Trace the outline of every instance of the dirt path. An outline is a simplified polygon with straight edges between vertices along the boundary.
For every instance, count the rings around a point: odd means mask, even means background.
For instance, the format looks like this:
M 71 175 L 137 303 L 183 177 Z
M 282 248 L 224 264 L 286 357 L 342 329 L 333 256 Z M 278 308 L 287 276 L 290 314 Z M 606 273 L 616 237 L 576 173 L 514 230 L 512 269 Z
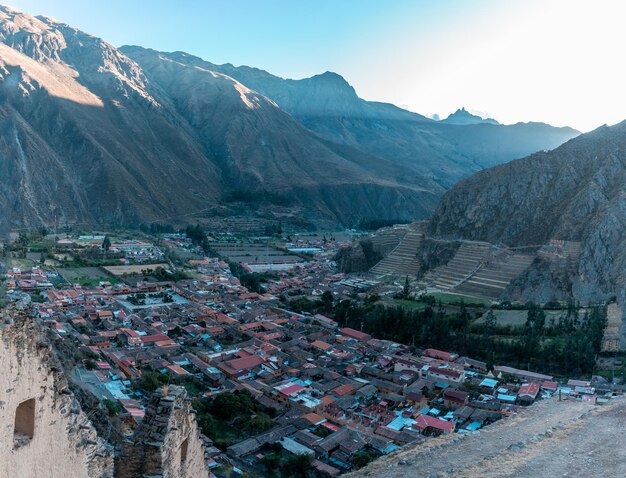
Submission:
M 504 419 L 476 434 L 466 435 L 456 434 L 426 441 L 411 448 L 407 448 L 373 463 L 369 467 L 347 476 L 377 478 L 433 478 L 437 477 L 472 478 L 479 477 L 484 478 L 528 476 L 591 477 L 626 477 L 626 449 L 619 444 L 623 440 L 626 415 L 626 399 L 620 398 L 603 407 L 572 400 L 559 402 L 555 399 L 541 401 L 508 419 Z

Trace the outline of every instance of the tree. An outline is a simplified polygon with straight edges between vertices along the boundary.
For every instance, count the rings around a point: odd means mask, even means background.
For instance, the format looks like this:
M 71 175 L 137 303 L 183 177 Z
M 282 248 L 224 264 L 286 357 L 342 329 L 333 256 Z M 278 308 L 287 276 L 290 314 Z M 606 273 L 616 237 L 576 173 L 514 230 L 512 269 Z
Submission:
M 311 468 L 311 464 L 313 459 L 313 455 L 305 454 L 290 455 L 283 463 L 281 467 L 284 474 L 284 476 L 288 476 L 305 477 L 307 473 Z
M 410 283 L 408 275 L 407 275 L 405 279 L 405 285 L 404 283 L 402 294 L 403 298 L 408 299 L 410 295 Z
M 334 300 L 332 293 L 327 290 L 323 292 L 321 296 L 321 300 L 323 304 L 324 309 L 328 311 L 332 309 L 333 304 Z
M 107 409 L 109 416 L 114 416 L 120 413 L 123 409 L 119 402 L 108 399 L 104 399 L 103 402 L 104 405 Z
M 490 309 L 487 314 L 485 318 L 485 330 L 487 334 L 487 335 L 491 335 L 494 332 L 497 325 L 497 319 L 492 309 Z
M 102 249 L 106 252 L 108 252 L 111 246 L 111 242 L 107 234 L 104 239 L 102 245 Z
M 85 368 L 88 370 L 93 370 L 97 368 L 97 366 L 96 362 L 92 359 L 90 358 L 85 361 Z

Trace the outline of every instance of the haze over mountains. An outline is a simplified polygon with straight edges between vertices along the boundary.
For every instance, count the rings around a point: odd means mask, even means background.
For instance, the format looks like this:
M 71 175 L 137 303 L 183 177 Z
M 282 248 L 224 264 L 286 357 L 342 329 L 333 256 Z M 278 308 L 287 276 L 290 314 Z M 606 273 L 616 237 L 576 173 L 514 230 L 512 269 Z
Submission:
M 0 227 L 5 230 L 19 227 L 70 223 L 125 224 L 154 221 L 183 223 L 198 215 L 243 214 L 317 225 L 341 224 L 354 225 L 365 219 L 409 220 L 429 217 L 446 188 L 473 172 L 540 150 L 550 149 L 579 134 L 575 130 L 534 123 L 505 126 L 483 121 L 434 121 L 391 105 L 361 100 L 343 77 L 329 72 L 302 80 L 284 80 L 256 68 L 212 64 L 183 53 L 161 53 L 136 47 L 115 48 L 102 40 L 48 17 L 35 17 L 0 6 L 0 156 L 0 204 L 5 211 Z

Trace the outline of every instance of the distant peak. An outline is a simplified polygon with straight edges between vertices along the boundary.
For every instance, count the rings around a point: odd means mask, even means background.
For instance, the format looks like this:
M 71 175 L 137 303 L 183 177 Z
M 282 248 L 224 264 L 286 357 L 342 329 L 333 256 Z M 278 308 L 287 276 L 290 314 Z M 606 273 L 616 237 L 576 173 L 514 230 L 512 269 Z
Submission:
M 471 113 L 464 108 L 466 107 L 461 107 L 451 114 L 445 119 L 441 122 L 452 124 L 478 124 L 482 123 L 491 124 L 499 124 L 499 122 L 494 119 L 490 118 L 484 118 L 480 116 Z
M 315 81 L 322 81 L 330 83 L 335 83 L 339 84 L 349 85 L 345 78 L 339 74 L 331 71 L 327 71 L 325 72 L 311 77 L 308 79 Z

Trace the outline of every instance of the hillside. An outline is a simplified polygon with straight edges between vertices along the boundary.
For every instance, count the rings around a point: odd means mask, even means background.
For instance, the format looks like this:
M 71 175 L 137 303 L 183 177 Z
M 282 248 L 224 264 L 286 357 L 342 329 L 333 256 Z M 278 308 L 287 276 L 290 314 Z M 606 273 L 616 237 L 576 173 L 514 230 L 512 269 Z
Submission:
M 290 214 L 307 211 L 311 222 L 356 224 L 363 218 L 395 217 L 407 219 L 430 214 L 442 189 L 435 184 L 354 149 L 329 143 L 312 134 L 272 102 L 226 75 L 167 62 L 147 74 L 137 63 L 106 42 L 67 25 L 45 17 L 36 18 L 3 6 L 0 10 L 0 99 L 0 127 L 3 131 L 0 152 L 5 158 L 0 185 L 0 204 L 8 211 L 1 224 L 3 229 L 27 225 L 77 223 L 131 223 L 153 221 L 185 222 L 189 214 L 199 211 L 229 213 L 222 208 L 239 202 L 245 214 L 257 207 L 285 207 Z
M 502 420 L 477 433 L 462 436 L 450 435 L 427 441 L 374 462 L 366 468 L 350 474 L 351 477 L 390 478 L 411 476 L 468 478 L 481 477 L 557 476 L 622 477 L 626 472 L 624 460 L 616 459 L 624 454 L 613 445 L 620 440 L 620 422 L 626 414 L 626 408 L 623 398 L 617 398 L 603 408 L 571 399 L 559 402 L 555 397 L 521 410 L 516 416 Z
M 557 128 L 541 123 L 520 123 L 513 125 L 500 125 L 490 120 L 469 119 L 461 112 L 462 120 L 456 125 L 454 120 L 437 122 L 387 103 L 366 101 L 360 98 L 352 86 L 340 75 L 330 72 L 299 80 L 282 79 L 263 70 L 246 66 L 217 65 L 183 52 L 161 53 L 161 55 L 178 62 L 226 74 L 273 100 L 279 106 L 321 137 L 391 161 L 405 169 L 434 180 L 445 189 L 476 171 L 542 150 L 552 149 L 580 133 L 570 128 Z M 145 49 L 126 45 L 120 49 L 135 60 Z
M 580 298 L 596 297 L 621 292 L 626 255 L 625 235 L 626 231 L 626 122 L 610 127 L 604 127 L 574 139 L 551 152 L 535 154 L 523 159 L 480 172 L 458 184 L 444 196 L 431 222 L 431 233 L 439 237 L 481 240 L 514 246 L 543 245 L 552 239 L 583 242 L 579 266 L 572 276 L 572 291 Z
M 306 80 L 286 81 L 249 67 L 216 66 L 185 54 L 164 54 L 135 47 L 117 49 L 105 41 L 48 17 L 34 17 L 7 7 L 0 7 L 0 155 L 5 159 L 0 167 L 0 204 L 4 209 L 0 230 L 71 224 L 134 224 L 157 221 L 181 224 L 217 216 L 254 217 L 309 227 L 359 224 L 363 219 L 405 221 L 430 217 L 441 195 L 454 181 L 491 164 L 508 160 L 531 151 L 554 147 L 577 132 L 540 125 L 440 124 L 394 106 L 363 101 L 341 76 L 329 72 Z

